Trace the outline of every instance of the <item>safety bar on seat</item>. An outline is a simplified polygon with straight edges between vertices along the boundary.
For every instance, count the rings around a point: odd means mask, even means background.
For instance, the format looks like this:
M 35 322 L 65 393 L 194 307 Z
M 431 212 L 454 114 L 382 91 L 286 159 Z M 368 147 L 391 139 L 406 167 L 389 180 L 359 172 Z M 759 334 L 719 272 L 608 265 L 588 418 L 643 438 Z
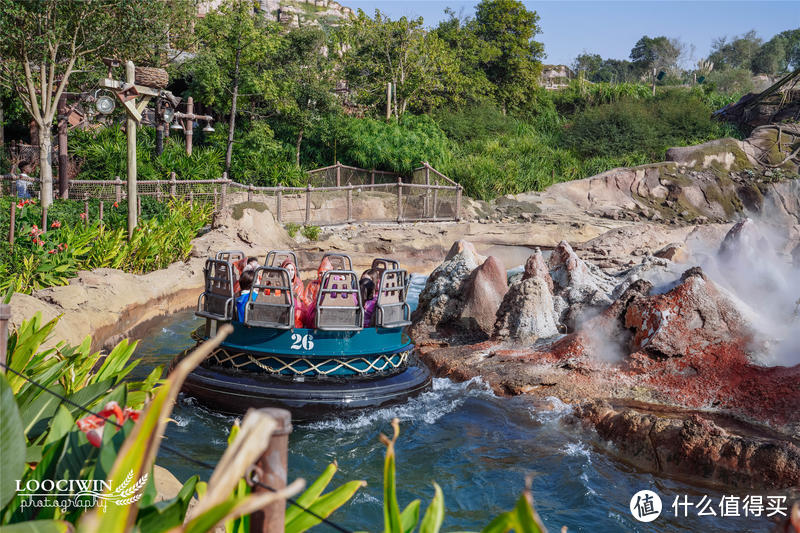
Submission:
M 410 307 L 406 301 L 408 275 L 406 270 L 398 269 L 382 271 L 375 311 L 374 323 L 377 327 L 396 328 L 410 325 Z
M 352 261 L 349 255 L 345 254 L 337 253 L 333 253 L 329 252 L 324 254 L 322 259 L 328 258 L 332 266 L 332 270 L 347 271 L 352 271 Z
M 198 299 L 196 315 L 201 317 L 219 320 L 228 321 L 233 319 L 234 303 L 235 302 L 233 268 L 227 260 L 214 259 L 208 258 L 204 267 L 204 291 Z
M 226 250 L 217 252 L 215 259 L 230 262 L 232 265 L 238 261 L 245 259 L 245 255 L 243 251 L 235 250 Z
M 371 268 L 375 269 L 384 270 L 395 270 L 399 269 L 399 263 L 393 259 L 385 258 L 376 258 L 372 261 Z
M 281 263 L 287 258 L 291 258 L 295 266 L 298 267 L 298 263 L 296 254 L 292 251 L 282 250 L 269 250 L 266 256 L 265 266 L 270 267 L 280 267 Z
M 254 281 L 246 303 L 244 317 L 240 317 L 245 325 L 259 327 L 281 329 L 290 329 L 294 328 L 295 312 L 294 297 L 288 272 L 285 268 L 267 267 L 258 267 L 254 273 Z
M 364 312 L 356 274 L 351 270 L 332 270 L 324 273 L 317 297 L 315 317 L 315 327 L 320 330 L 339 331 L 357 331 L 363 329 Z

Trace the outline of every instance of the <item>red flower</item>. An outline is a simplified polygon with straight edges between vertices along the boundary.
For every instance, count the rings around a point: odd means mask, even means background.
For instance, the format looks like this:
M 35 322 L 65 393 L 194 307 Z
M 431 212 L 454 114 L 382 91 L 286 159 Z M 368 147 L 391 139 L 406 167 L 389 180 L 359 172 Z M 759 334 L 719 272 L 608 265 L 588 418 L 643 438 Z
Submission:
M 19 202 L 17 205 L 18 210 L 23 208 L 25 204 L 23 202 Z
M 81 214 L 80 212 L 80 218 L 84 220 L 88 217 L 87 216 L 86 212 L 82 212 Z
M 85 433 L 89 442 L 96 447 L 101 447 L 104 426 L 107 418 L 113 415 L 116 419 L 117 423 L 122 424 L 129 419 L 134 421 L 138 421 L 140 411 L 129 408 L 121 409 L 117 402 L 113 401 L 106 404 L 103 410 L 98 413 L 101 416 L 90 415 L 82 419 L 77 420 L 76 423 L 81 431 Z
M 56 220 L 51 224 L 50 228 L 60 228 L 61 226 L 61 225 L 60 221 Z
M 56 249 L 52 249 L 48 251 L 48 254 L 54 254 L 58 251 Z
M 115 201 L 113 205 L 113 207 L 117 208 L 118 206 L 119 208 L 118 204 L 119 203 Z

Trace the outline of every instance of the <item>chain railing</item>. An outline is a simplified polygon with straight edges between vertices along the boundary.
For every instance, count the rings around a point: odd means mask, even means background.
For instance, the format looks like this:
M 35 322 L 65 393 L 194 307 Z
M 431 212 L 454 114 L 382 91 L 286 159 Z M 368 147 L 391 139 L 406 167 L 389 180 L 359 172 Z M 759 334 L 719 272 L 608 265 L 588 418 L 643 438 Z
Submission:
M 247 201 L 265 204 L 279 222 L 319 226 L 359 222 L 390 222 L 443 221 L 460 219 L 462 188 L 424 161 L 421 166 L 414 170 L 410 179 L 391 172 L 364 169 L 338 164 L 308 172 L 308 184 L 304 187 L 261 187 L 237 183 L 227 179 L 201 180 L 177 180 L 173 172 L 170 180 L 142 180 L 137 182 L 138 195 L 165 201 L 173 199 L 213 202 L 216 212 L 226 206 Z M 127 198 L 127 182 L 117 177 L 112 180 L 70 180 L 67 197 L 80 200 L 92 198 L 116 203 Z M 0 180 L 0 194 L 21 197 L 37 197 L 39 193 L 39 180 L 25 175 L 1 175 Z

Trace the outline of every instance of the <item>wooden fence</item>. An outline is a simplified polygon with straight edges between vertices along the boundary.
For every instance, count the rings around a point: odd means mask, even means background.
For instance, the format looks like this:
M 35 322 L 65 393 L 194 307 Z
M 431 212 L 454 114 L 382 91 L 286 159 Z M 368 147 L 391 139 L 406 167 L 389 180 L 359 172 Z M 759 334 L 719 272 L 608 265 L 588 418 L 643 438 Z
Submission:
M 385 171 L 362 169 L 338 163 L 308 172 L 308 184 L 304 187 L 261 187 L 240 184 L 227 179 L 203 180 L 178 180 L 173 173 L 170 180 L 142 180 L 137 182 L 138 195 L 165 201 L 174 198 L 213 202 L 216 210 L 245 201 L 266 204 L 279 222 L 319 226 L 359 222 L 403 222 L 460 220 L 463 188 L 425 162 L 415 169 L 410 177 Z M 97 199 L 102 201 L 117 202 L 126 199 L 126 181 L 117 177 L 112 180 L 73 180 L 69 182 L 68 197 L 77 200 Z M 39 197 L 39 179 L 22 175 L 2 175 L 0 179 L 0 194 L 21 197 Z

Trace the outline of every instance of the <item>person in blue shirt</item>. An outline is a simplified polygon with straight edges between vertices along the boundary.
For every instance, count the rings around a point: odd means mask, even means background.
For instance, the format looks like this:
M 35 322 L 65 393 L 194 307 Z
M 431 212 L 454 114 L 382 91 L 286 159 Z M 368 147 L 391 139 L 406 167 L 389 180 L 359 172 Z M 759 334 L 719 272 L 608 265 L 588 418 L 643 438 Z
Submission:
M 255 271 L 253 270 L 245 270 L 241 275 L 239 280 L 240 294 L 237 298 L 236 303 L 238 319 L 240 322 L 244 322 L 246 304 L 250 297 Z

